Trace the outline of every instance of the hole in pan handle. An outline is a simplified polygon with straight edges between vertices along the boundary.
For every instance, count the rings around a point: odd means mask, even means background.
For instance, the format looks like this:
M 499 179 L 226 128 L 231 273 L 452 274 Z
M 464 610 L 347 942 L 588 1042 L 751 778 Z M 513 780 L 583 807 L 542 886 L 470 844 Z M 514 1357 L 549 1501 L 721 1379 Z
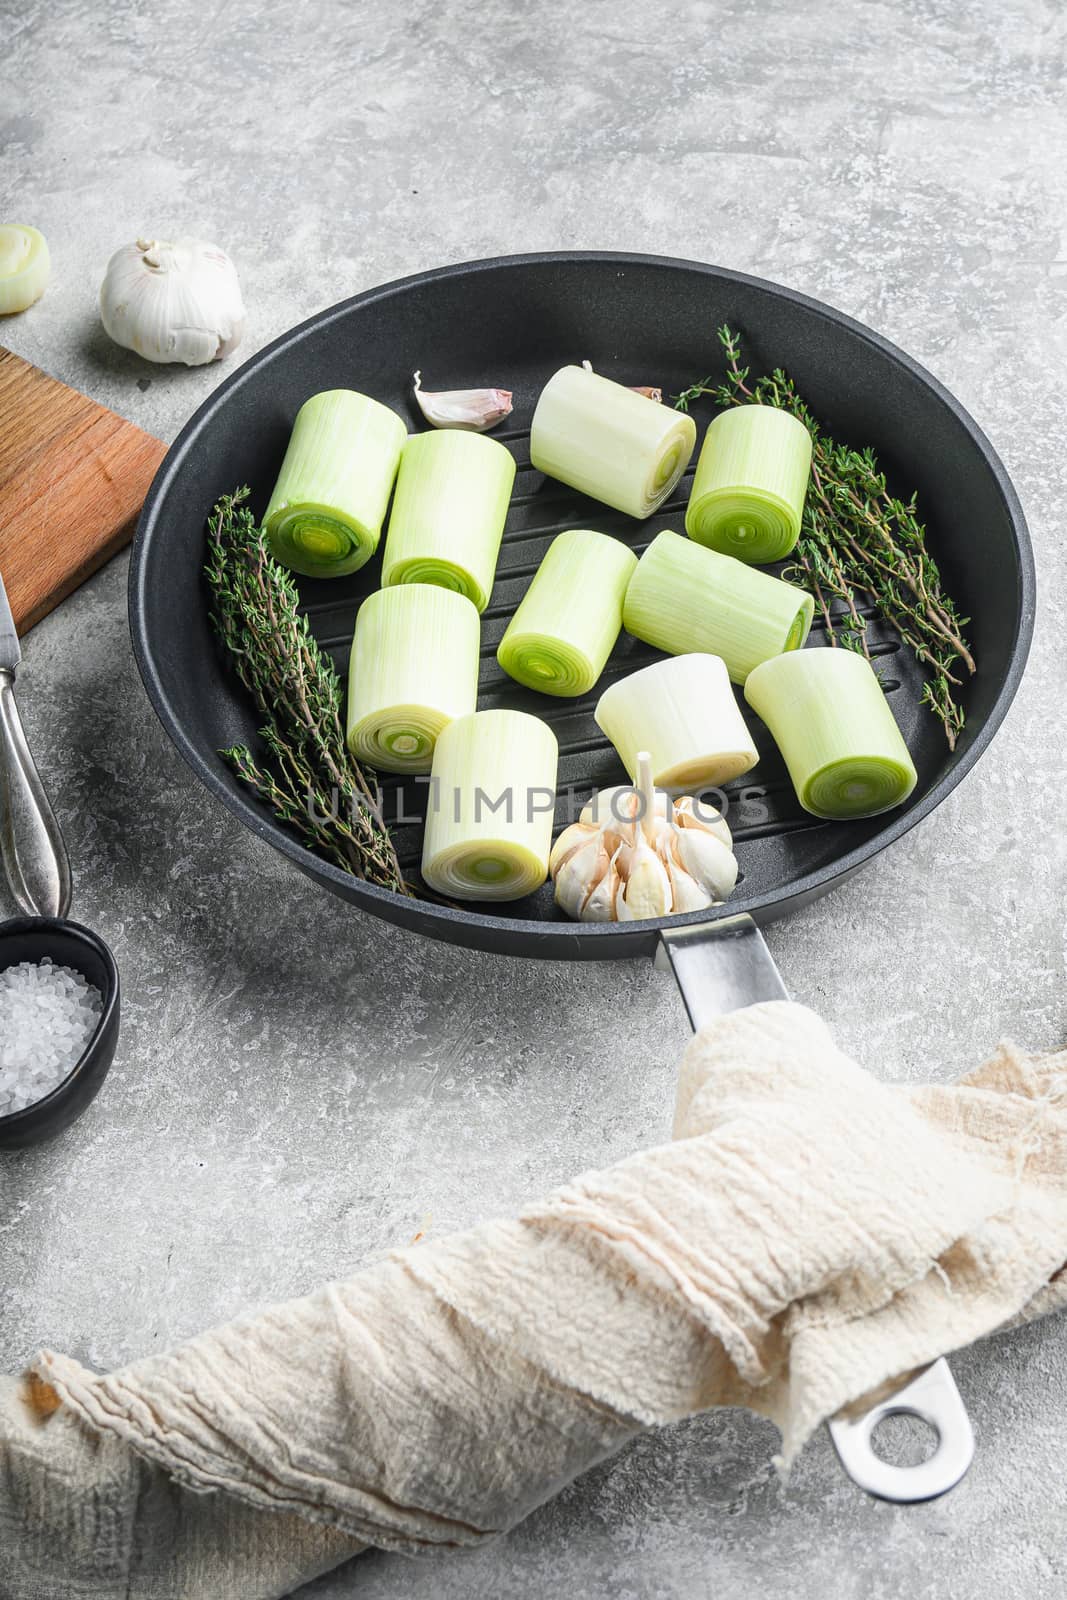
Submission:
M 967 1472 L 974 1454 L 974 1438 L 967 1412 L 946 1361 L 942 1357 L 858 1418 L 831 1420 L 829 1430 L 843 1469 L 858 1486 L 877 1497 L 901 1503 L 915 1503 L 936 1498 L 952 1489 Z M 748 915 L 739 915 L 711 923 L 663 930 L 655 965 L 673 971 L 694 1031 L 722 1014 L 764 1001 L 790 998 L 760 930 Z M 938 1444 L 930 1458 L 914 1466 L 900 1466 L 882 1459 L 872 1448 L 871 1437 L 878 1423 L 890 1415 L 911 1415 L 930 1425 L 938 1435 Z

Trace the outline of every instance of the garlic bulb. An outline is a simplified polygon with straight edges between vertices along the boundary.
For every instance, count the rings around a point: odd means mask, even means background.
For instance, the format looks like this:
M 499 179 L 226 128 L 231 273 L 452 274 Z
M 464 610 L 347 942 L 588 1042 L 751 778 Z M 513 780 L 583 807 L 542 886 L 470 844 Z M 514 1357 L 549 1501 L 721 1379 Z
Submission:
M 700 910 L 723 902 L 733 892 L 738 872 L 727 822 L 714 808 L 687 796 L 671 802 L 666 794 L 652 789 L 650 756 L 643 751 L 638 757 L 638 786 L 601 790 L 585 807 L 578 822 L 565 829 L 553 847 L 549 864 L 557 903 L 569 916 L 582 921 L 629 921 Z
M 156 363 L 204 364 L 228 356 L 239 343 L 244 329 L 245 312 L 236 270 L 228 255 L 213 245 L 195 238 L 181 238 L 174 242 L 141 239 L 118 250 L 109 261 L 100 292 L 100 313 L 106 331 L 117 343 Z
M 512 412 L 512 392 L 496 388 L 475 389 L 429 392 L 422 389 L 420 370 L 414 373 L 414 391 L 416 400 L 426 420 L 434 427 L 484 432 L 495 426 Z

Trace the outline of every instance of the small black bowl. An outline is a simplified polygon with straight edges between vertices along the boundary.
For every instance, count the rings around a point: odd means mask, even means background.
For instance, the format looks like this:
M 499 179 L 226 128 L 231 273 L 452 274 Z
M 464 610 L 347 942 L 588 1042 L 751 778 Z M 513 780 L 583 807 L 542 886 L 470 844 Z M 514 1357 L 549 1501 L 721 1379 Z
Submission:
M 120 984 L 118 970 L 110 949 L 95 933 L 69 920 L 38 917 L 22 917 L 0 923 L 0 971 L 24 961 L 38 962 L 47 957 L 82 974 L 102 994 L 103 1008 L 97 1027 L 81 1057 L 65 1079 L 45 1097 L 18 1111 L 0 1117 L 0 1149 L 22 1148 L 55 1137 L 79 1117 L 95 1097 L 113 1061 L 119 1035 L 120 1013 Z

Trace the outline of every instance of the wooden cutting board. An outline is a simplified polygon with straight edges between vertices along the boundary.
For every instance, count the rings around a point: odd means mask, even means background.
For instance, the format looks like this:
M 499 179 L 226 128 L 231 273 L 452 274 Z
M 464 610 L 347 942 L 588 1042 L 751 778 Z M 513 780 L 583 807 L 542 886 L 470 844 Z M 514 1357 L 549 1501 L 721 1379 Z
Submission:
M 0 346 L 0 568 L 19 633 L 23 634 L 130 540 L 141 504 L 166 448 L 165 444 Z

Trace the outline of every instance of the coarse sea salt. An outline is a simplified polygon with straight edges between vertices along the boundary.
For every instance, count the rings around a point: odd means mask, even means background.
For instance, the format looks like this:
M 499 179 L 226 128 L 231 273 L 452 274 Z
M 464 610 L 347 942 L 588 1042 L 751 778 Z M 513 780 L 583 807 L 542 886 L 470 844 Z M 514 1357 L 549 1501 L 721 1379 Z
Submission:
M 39 963 L 22 962 L 0 971 L 0 1116 L 9 1115 L 45 1097 L 67 1077 L 83 1053 L 98 1024 L 102 1009 L 102 994 L 78 972 L 45 958 Z

